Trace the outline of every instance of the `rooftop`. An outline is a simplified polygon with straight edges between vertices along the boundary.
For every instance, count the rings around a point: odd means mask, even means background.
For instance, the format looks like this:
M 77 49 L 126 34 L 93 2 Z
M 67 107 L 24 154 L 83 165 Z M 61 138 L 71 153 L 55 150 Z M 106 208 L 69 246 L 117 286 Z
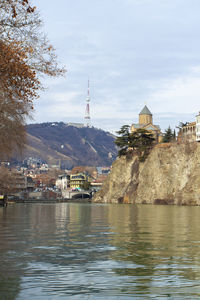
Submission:
M 147 106 L 145 105 L 143 109 L 142 110 L 139 115 L 152 115 L 152 114 L 149 110 Z

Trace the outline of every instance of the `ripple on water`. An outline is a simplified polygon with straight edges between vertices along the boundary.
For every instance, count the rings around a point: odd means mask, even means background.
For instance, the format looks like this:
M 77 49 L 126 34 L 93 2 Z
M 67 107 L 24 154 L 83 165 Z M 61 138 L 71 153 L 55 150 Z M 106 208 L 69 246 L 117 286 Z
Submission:
M 98 300 L 103 298 L 110 299 L 171 299 L 175 300 L 200 299 L 200 253 L 199 249 L 200 208 L 115 205 L 83 205 L 79 204 L 37 205 L 17 205 L 6 209 L 0 218 L 0 272 L 1 276 L 0 285 L 1 295 L 5 298 L 11 295 L 15 300 L 88 299 Z

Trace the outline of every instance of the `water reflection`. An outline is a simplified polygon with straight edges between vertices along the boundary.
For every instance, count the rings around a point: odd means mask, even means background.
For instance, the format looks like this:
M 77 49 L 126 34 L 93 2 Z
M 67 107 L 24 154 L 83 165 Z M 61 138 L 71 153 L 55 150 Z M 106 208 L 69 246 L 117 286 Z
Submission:
M 0 209 L 0 299 L 15 299 L 19 300 L 28 299 L 95 299 L 109 298 L 107 299 L 199 299 L 200 295 L 199 281 L 200 277 L 200 240 L 199 236 L 200 218 L 200 208 L 196 207 L 155 206 L 140 205 L 136 206 L 131 205 L 63 204 L 52 205 L 28 205 L 20 204 Z
M 118 250 L 114 254 L 113 260 L 124 261 L 129 264 L 127 267 L 115 269 L 117 275 L 131 277 L 131 281 L 134 285 L 134 291 L 137 295 L 143 293 L 147 295 L 158 294 L 168 297 L 173 294 L 173 300 L 177 295 L 184 297 L 188 295 L 199 298 L 200 294 L 199 280 L 200 274 L 199 248 L 200 244 L 199 235 L 199 223 L 200 212 L 199 208 L 154 206 L 136 206 L 138 207 L 124 208 L 126 212 L 125 214 L 127 218 L 126 226 L 123 226 L 124 215 L 119 212 L 119 215 L 112 219 L 112 214 L 110 214 L 112 224 L 117 222 L 118 234 L 114 244 Z M 128 292 L 129 293 L 133 292 L 133 286 Z M 119 222 L 122 228 L 119 230 Z M 181 291 L 179 291 L 178 287 L 181 287 Z

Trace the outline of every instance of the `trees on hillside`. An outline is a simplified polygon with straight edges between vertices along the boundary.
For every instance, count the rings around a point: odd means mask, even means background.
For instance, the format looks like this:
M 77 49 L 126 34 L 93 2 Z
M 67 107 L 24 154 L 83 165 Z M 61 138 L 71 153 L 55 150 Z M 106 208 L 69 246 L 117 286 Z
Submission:
M 130 126 L 128 125 L 123 125 L 120 130 L 116 132 L 118 135 L 115 141 L 115 143 L 119 148 L 118 154 L 119 156 L 124 155 L 127 153 L 127 150 L 129 146 L 130 140 Z
M 10 155 L 13 150 L 22 148 L 25 141 L 25 131 L 24 126 L 27 117 L 31 117 L 32 112 L 34 108 L 33 102 L 38 96 L 38 92 L 42 87 L 40 81 L 40 75 L 45 74 L 51 76 L 56 76 L 64 73 L 63 69 L 58 67 L 55 52 L 53 48 L 50 44 L 41 30 L 42 22 L 37 12 L 36 8 L 31 5 L 29 0 L 2 0 L 0 4 L 0 160 Z
M 164 134 L 162 142 L 165 143 L 166 143 L 170 142 L 175 141 L 176 137 L 175 129 L 174 132 L 171 130 L 170 126 L 165 130 L 165 134 Z
M 151 149 L 153 144 L 155 140 L 153 136 L 153 134 L 146 130 L 141 128 L 133 132 L 130 132 L 130 126 L 126 125 L 125 125 L 121 127 L 121 128 L 117 133 L 118 135 L 115 141 L 115 143 L 119 148 L 118 155 L 120 156 L 125 155 L 127 154 L 129 150 L 136 150 L 139 154 L 139 158 L 142 162 L 145 159 L 148 154 L 150 149 Z

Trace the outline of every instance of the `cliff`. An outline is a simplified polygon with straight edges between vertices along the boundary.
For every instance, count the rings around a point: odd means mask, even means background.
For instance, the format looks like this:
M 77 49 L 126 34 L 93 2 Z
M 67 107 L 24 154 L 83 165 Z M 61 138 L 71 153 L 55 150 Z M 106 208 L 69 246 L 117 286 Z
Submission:
M 161 144 L 154 147 L 145 162 L 139 162 L 137 155 L 124 156 L 119 158 L 113 163 L 111 172 L 109 175 L 102 188 L 95 196 L 93 202 L 116 203 L 132 203 L 155 204 L 166 204 L 189 205 L 200 205 L 200 144 L 193 142 L 194 143 L 178 144 Z

